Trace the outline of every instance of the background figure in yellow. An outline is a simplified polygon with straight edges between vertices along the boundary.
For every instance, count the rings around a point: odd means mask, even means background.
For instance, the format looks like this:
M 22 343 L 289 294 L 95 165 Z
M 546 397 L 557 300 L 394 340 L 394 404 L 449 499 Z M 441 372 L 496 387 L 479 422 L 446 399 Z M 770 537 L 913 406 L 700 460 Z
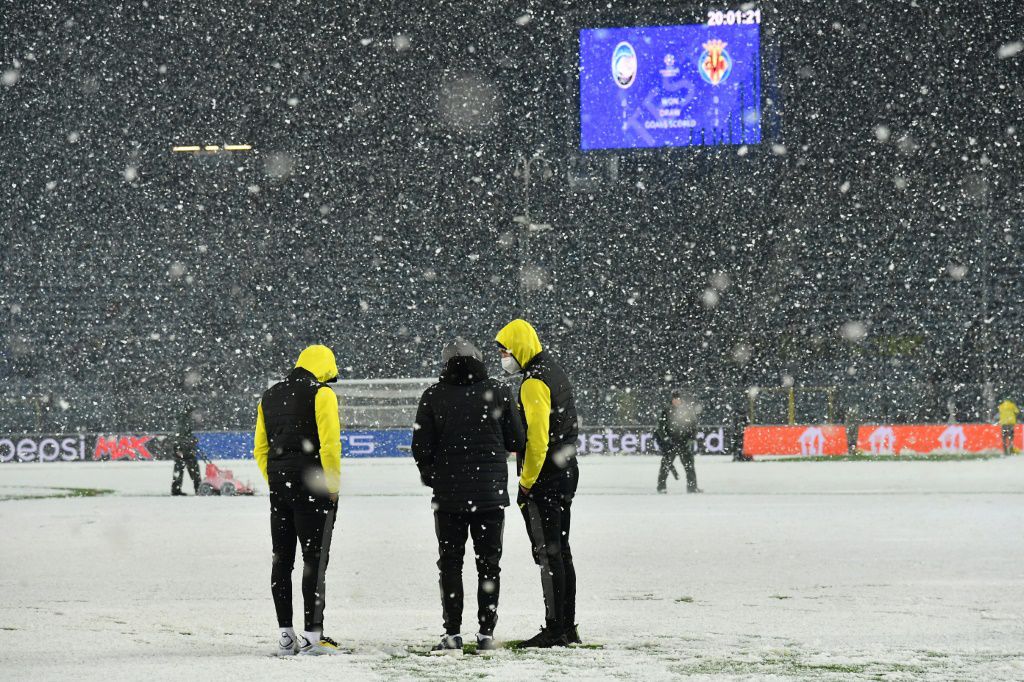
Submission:
M 337 506 L 341 452 L 338 401 L 335 392 L 324 384 L 338 380 L 338 371 L 333 352 L 325 346 L 313 345 L 302 351 L 294 368 L 283 381 L 277 383 L 264 392 L 257 411 L 254 457 L 269 486 L 273 553 L 271 584 L 279 628 L 278 656 L 339 654 L 338 644 L 322 633 L 325 601 L 325 576 Z M 304 630 L 296 637 L 292 624 L 292 573 L 297 542 L 301 543 L 303 565 L 302 592 L 304 604 Z
M 1013 443 L 1013 435 L 1018 416 L 1020 412 L 1017 406 L 1010 399 L 1006 399 L 998 405 L 999 417 L 999 421 L 1002 433 L 1002 443 L 1004 455 L 1009 455 L 1014 452 Z

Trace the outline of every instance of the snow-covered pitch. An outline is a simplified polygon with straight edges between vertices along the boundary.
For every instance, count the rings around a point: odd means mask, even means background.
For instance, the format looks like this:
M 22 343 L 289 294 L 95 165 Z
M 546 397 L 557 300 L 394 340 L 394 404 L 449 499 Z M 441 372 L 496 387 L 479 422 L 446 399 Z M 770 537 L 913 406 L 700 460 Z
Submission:
M 327 633 L 355 652 L 330 658 L 274 660 L 275 623 L 269 587 L 270 543 L 265 485 L 254 498 L 170 498 L 171 463 L 36 464 L 4 465 L 0 473 L 0 679 L 156 680 L 161 679 L 494 679 L 498 680 L 727 678 L 1024 680 L 1024 456 L 1004 459 L 950 462 L 731 462 L 704 456 L 696 466 L 705 495 L 686 495 L 676 482 L 665 497 L 654 494 L 657 459 L 640 457 L 583 458 L 572 533 L 579 585 L 578 618 L 583 639 L 602 648 L 529 652 L 501 651 L 491 657 L 435 658 L 419 655 L 441 632 L 435 543 L 428 491 L 420 487 L 412 460 L 353 460 L 343 462 L 343 491 L 328 577 Z M 512 509 L 507 521 L 498 639 L 532 636 L 542 621 L 541 587 L 518 510 Z M 115 489 L 110 497 L 9 499 L 18 495 L 44 495 L 61 486 Z M 469 552 L 464 633 L 475 633 L 475 572 Z M 231 462 L 237 476 L 259 479 L 252 462 Z

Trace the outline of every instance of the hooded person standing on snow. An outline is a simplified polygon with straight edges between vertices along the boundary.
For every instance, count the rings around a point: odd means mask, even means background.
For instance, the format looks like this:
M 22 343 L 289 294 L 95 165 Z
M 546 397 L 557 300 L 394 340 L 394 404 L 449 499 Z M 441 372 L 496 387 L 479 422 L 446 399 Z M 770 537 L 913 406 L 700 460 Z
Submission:
M 337 643 L 323 634 L 323 617 L 325 602 L 325 576 L 337 506 L 341 456 L 339 411 L 336 393 L 326 384 L 337 380 L 338 372 L 333 352 L 323 345 L 312 345 L 302 351 L 294 368 L 285 379 L 268 388 L 258 406 L 255 438 L 254 457 L 270 489 L 271 529 L 273 552 L 271 584 L 279 628 L 278 655 L 319 655 L 340 653 Z M 292 572 L 297 541 L 301 543 L 303 565 L 302 592 L 304 604 L 304 630 L 297 637 L 292 625 Z
M 681 392 L 674 389 L 671 393 L 671 404 L 662 411 L 658 420 L 658 425 L 654 435 L 662 454 L 656 489 L 659 494 L 667 493 L 666 481 L 670 470 L 678 480 L 678 474 L 674 468 L 674 460 L 678 455 L 685 470 L 688 493 L 703 493 L 697 486 L 695 464 L 696 412 L 692 403 L 684 403 Z
M 174 459 L 174 468 L 172 477 L 171 496 L 183 496 L 182 483 L 183 475 L 186 470 L 193 483 L 194 492 L 198 494 L 200 479 L 199 467 L 197 462 L 198 442 L 193 432 L 192 419 L 192 410 L 188 407 L 179 415 L 178 430 L 173 439 L 171 446 Z
M 998 405 L 999 421 L 1001 429 L 1001 437 L 1004 455 L 1009 455 L 1013 453 L 1013 438 L 1015 428 L 1020 411 L 1016 405 L 1012 401 L 1007 398 Z
M 521 643 L 521 647 L 545 648 L 580 643 L 575 618 L 576 578 L 570 546 L 571 504 L 579 482 L 576 446 L 578 431 L 577 415 L 572 385 L 561 366 L 551 353 L 543 349 L 535 329 L 523 319 L 515 319 L 495 336 L 500 347 L 502 368 L 510 374 L 523 373 L 519 403 L 527 431 L 526 449 L 517 456 L 519 479 L 517 502 L 524 517 L 535 561 L 540 567 L 546 613 L 545 624 L 540 633 Z
M 497 620 L 504 521 L 504 508 L 509 505 L 507 456 L 509 452 L 520 452 L 525 445 L 525 432 L 517 407 L 512 401 L 506 386 L 488 376 L 480 351 L 465 339 L 457 337 L 442 349 L 443 370 L 438 381 L 423 393 L 417 411 L 412 443 L 412 453 L 424 484 L 433 489 L 432 504 L 439 550 L 440 585 L 445 633 L 432 651 L 437 653 L 462 652 L 463 643 L 461 633 L 463 598 L 462 570 L 467 534 L 472 537 L 478 576 L 477 594 L 479 631 L 476 636 L 478 651 L 495 649 L 493 633 Z

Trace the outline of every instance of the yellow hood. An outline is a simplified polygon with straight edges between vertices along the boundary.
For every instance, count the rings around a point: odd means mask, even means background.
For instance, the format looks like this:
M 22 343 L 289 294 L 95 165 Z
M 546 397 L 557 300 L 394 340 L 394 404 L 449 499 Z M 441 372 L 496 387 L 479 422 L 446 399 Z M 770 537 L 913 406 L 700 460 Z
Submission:
M 321 345 L 312 345 L 302 351 L 295 366 L 311 372 L 320 383 L 338 378 L 338 370 L 333 352 L 328 347 Z
M 515 319 L 500 330 L 496 337 L 496 341 L 511 353 L 521 367 L 525 367 L 534 357 L 542 351 L 542 347 L 535 329 L 527 321 L 520 319 Z

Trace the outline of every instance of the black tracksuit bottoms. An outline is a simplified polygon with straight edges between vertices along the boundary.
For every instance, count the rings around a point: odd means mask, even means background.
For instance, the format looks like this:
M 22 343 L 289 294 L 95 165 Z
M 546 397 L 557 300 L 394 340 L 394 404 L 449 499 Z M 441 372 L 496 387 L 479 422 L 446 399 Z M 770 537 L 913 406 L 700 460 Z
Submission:
M 556 632 L 564 632 L 575 625 L 576 605 L 576 576 L 570 546 L 571 506 L 578 484 L 578 467 L 573 459 L 573 465 L 568 468 L 560 479 L 550 485 L 535 486 L 522 509 L 535 560 L 540 567 L 546 614 L 546 629 Z
M 674 459 L 678 456 L 683 466 L 685 473 L 687 485 L 687 490 L 691 492 L 697 489 L 697 481 L 695 469 L 695 456 L 693 451 L 688 447 L 672 448 L 664 451 L 662 457 L 658 475 L 657 486 L 659 490 L 665 489 L 668 475 L 674 464 Z
M 502 552 L 504 521 L 504 508 L 494 510 L 468 513 L 455 513 L 435 511 L 435 527 L 439 549 L 438 567 L 445 633 L 453 636 L 461 632 L 464 597 L 462 573 L 464 553 L 468 535 L 472 536 L 478 579 L 477 594 L 479 633 L 492 636 L 497 620 L 497 611 L 500 588 L 500 560 Z
M 198 463 L 195 457 L 181 457 L 175 456 L 174 466 L 171 490 L 173 495 L 182 493 L 182 485 L 183 475 L 186 469 L 192 481 L 194 490 L 197 494 L 200 481 L 200 476 Z
M 325 577 L 337 505 L 328 498 L 314 493 L 306 487 L 301 474 L 272 474 L 270 482 L 271 528 L 273 555 L 271 585 L 279 627 L 292 627 L 293 618 L 292 595 L 292 574 L 297 542 L 301 543 L 303 565 L 302 588 L 304 607 L 304 630 L 323 632 L 323 617 L 325 602 Z

